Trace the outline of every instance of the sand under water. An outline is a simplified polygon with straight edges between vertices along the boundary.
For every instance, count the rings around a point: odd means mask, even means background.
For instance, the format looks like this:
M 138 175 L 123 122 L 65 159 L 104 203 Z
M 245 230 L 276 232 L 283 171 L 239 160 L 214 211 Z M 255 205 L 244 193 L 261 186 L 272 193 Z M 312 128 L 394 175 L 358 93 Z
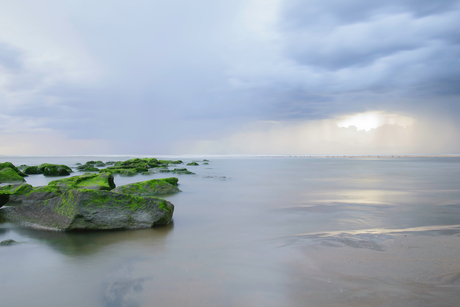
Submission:
M 165 197 L 176 205 L 173 222 L 165 227 L 144 230 L 68 233 L 33 229 L 7 223 L 0 224 L 0 240 L 13 239 L 21 244 L 0 247 L 0 289 L 2 306 L 11 306 L 266 306 L 459 306 L 460 299 L 460 157 L 410 157 L 403 159 L 387 157 L 366 157 L 323 159 L 304 157 L 272 157 L 236 158 L 208 157 L 210 164 L 188 168 L 197 175 L 179 175 L 181 193 Z M 92 160 L 123 160 L 129 157 L 1 157 L 3 161 L 32 165 L 47 161 L 71 165 Z M 115 177 L 116 185 L 166 176 L 163 172 L 147 176 Z M 42 185 L 53 179 L 38 175 L 28 177 L 27 181 L 33 185 Z M 201 159 L 182 159 L 186 162 Z

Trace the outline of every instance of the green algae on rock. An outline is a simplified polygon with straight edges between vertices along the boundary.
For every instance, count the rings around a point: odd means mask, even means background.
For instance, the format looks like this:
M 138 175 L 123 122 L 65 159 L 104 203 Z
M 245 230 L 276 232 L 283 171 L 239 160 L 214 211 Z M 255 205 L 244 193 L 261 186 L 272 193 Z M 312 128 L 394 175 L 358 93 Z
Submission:
M 0 163 L 0 170 L 5 169 L 3 168 L 8 168 L 8 167 L 12 169 L 19 175 L 23 177 L 27 177 L 27 174 L 25 174 L 18 169 L 15 165 L 10 162 L 3 162 L 5 163 Z
M 40 167 L 36 166 L 29 166 L 25 168 L 24 168 L 23 172 L 26 174 L 43 174 L 43 171 L 38 168 Z
M 191 174 L 195 175 L 196 174 L 192 172 L 187 170 L 186 168 L 180 168 L 182 169 L 174 168 L 176 169 L 172 170 L 173 173 L 180 174 Z
M 91 164 L 87 164 L 83 165 L 77 166 L 77 170 L 87 172 L 99 172 L 99 169 L 95 167 Z
M 73 172 L 71 168 L 65 165 L 60 165 L 45 163 L 44 163 L 37 167 L 42 171 L 45 176 L 66 176 Z
M 4 168 L 0 170 L 0 183 L 3 183 L 24 182 L 25 180 L 22 176 L 17 173 L 13 168 L 9 167 L 4 167 Z
M 172 218 L 174 207 L 171 203 L 165 200 L 153 197 L 144 197 L 110 192 L 84 189 L 69 190 L 62 194 L 46 199 L 38 199 L 33 203 L 24 203 L 14 206 L 9 206 L 0 210 L 0 214 L 5 221 L 21 223 L 65 231 L 76 230 L 117 229 L 124 229 L 147 228 L 155 226 L 168 224 Z
M 0 242 L 0 246 L 9 246 L 17 244 L 21 244 L 20 243 L 11 239 L 7 239 L 9 240 L 4 240 Z
M 186 164 L 188 166 L 196 166 L 200 165 L 196 162 L 191 162 Z
M 181 191 L 177 188 L 178 178 L 172 177 L 170 178 L 156 179 L 135 183 L 120 186 L 114 189 L 113 192 L 135 195 L 140 196 L 148 196 L 170 194 L 179 192 Z
M 116 167 L 112 168 L 111 167 L 109 168 L 102 169 L 98 172 L 101 173 L 107 173 L 118 174 L 121 176 L 134 176 L 137 174 L 137 170 L 136 169 L 132 169 L 114 168 Z
M 83 189 L 106 190 L 111 190 L 115 188 L 114 178 L 112 173 L 107 173 L 93 174 L 88 173 L 79 176 L 75 176 L 68 178 L 56 180 L 49 182 L 47 186 L 55 186 L 59 187 L 62 191 L 72 189 Z

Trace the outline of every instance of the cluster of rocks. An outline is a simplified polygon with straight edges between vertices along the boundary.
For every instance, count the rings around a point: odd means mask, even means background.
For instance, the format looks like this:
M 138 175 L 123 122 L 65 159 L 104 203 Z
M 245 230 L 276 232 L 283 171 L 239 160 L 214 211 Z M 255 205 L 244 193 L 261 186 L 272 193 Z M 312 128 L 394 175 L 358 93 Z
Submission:
M 184 164 L 182 160 L 159 160 L 155 158 L 135 158 L 124 161 L 108 161 L 104 163 L 103 161 L 87 161 L 85 164 L 77 163 L 75 169 L 79 172 L 92 172 L 117 174 L 121 176 L 134 176 L 138 174 L 147 175 L 156 172 L 170 172 L 176 174 L 196 174 L 184 168 L 168 169 L 172 165 Z M 24 177 L 30 175 L 41 174 L 47 176 L 67 176 L 74 172 L 70 166 L 46 163 L 36 166 L 21 165 L 18 169 L 11 162 L 0 163 L 0 183 L 11 182 L 25 182 Z M 186 163 L 191 166 L 195 166 L 200 165 L 196 162 Z M 203 164 L 207 165 L 209 161 L 204 159 Z
M 112 172 L 90 173 L 52 181 L 46 186 L 34 187 L 24 182 L 23 176 L 27 176 L 12 164 L 7 162 L 0 164 L 0 173 L 12 184 L 0 186 L 0 220 L 5 221 L 60 230 L 125 229 L 144 228 L 168 224 L 172 218 L 174 207 L 170 202 L 155 196 L 179 192 L 177 178 L 155 179 L 116 187 Z M 60 169 L 42 165 L 36 168 L 44 173 L 50 169 Z

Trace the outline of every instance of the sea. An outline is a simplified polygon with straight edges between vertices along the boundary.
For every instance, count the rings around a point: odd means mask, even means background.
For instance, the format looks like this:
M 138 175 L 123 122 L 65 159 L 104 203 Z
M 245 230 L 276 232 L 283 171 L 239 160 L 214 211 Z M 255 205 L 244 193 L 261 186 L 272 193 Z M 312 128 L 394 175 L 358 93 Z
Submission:
M 0 241 L 12 239 L 21 243 L 10 246 L 0 246 L 0 305 L 10 307 L 32 306 L 37 307 L 101 307 L 194 306 L 205 307 L 354 306 L 460 306 L 460 157 L 410 157 L 386 156 L 376 157 L 274 156 L 201 156 L 170 157 L 154 156 L 158 158 L 182 159 L 185 163 L 197 160 L 200 166 L 184 166 L 197 175 L 177 175 L 181 192 L 164 197 L 175 205 L 173 220 L 168 226 L 136 230 L 69 232 L 36 229 L 9 223 L 0 223 Z M 0 162 L 9 161 L 16 165 L 65 164 L 72 167 L 90 160 L 121 161 L 140 156 L 0 156 Z M 171 172 L 129 177 L 115 176 L 116 186 L 157 178 L 171 177 Z M 32 186 L 40 186 L 58 178 L 31 174 L 26 180 Z M 210 160 L 208 165 L 203 164 L 203 159 Z

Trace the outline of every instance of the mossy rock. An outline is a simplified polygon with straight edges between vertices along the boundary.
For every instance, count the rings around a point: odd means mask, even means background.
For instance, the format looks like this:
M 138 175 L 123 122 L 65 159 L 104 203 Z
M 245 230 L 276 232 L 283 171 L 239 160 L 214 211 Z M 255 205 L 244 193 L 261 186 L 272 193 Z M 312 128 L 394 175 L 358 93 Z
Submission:
M 117 162 L 115 161 L 108 161 L 104 163 L 108 166 L 111 166 L 115 164 Z
M 4 183 L 23 182 L 25 181 L 23 177 L 18 174 L 14 169 L 9 167 L 6 167 L 0 170 L 0 183 Z
M 99 172 L 99 169 L 90 164 L 91 165 L 86 164 L 84 165 L 79 166 L 78 165 L 77 170 L 85 172 Z
M 203 165 L 209 165 L 209 163 L 208 162 L 204 162 Z
M 5 163 L 0 163 L 0 170 L 4 169 L 5 168 L 10 168 L 14 170 L 17 174 L 23 177 L 27 177 L 27 174 L 24 173 L 19 170 L 15 165 L 10 162 L 3 162 Z
M 9 246 L 13 245 L 20 244 L 20 243 L 11 239 L 7 239 L 9 240 L 4 240 L 0 242 L 0 246 Z
M 121 176 L 134 176 L 137 174 L 137 170 L 135 169 L 127 169 L 119 168 L 121 169 L 115 168 L 107 168 L 100 170 L 99 174 L 100 173 L 107 173 L 118 174 Z
M 194 175 L 196 174 L 192 172 L 187 170 L 186 168 L 182 168 L 180 169 L 176 168 L 171 172 L 178 174 L 190 174 Z
M 211 162 L 209 160 L 205 159 L 203 159 L 203 162 Z
M 71 168 L 65 165 L 58 165 L 54 164 L 44 163 L 37 167 L 42 171 L 45 176 L 67 176 L 71 173 L 73 172 Z
M 2 205 L 12 206 L 24 204 L 32 204 L 38 201 L 45 200 L 62 194 L 60 189 L 57 187 L 42 186 L 40 187 L 33 187 L 28 184 L 24 183 L 22 184 L 18 184 L 5 186 L 0 189 L 0 195 L 7 195 L 7 202 Z
M 184 161 L 178 160 L 157 160 L 162 164 L 182 164 L 183 162 Z
M 107 165 L 101 161 L 96 161 L 95 166 L 98 167 L 103 167 Z
M 71 189 L 82 189 L 105 190 L 111 190 L 115 188 L 114 178 L 112 174 L 113 173 L 89 174 L 90 173 L 79 176 L 75 176 L 68 178 L 56 180 L 49 182 L 47 186 L 57 186 L 63 191 Z
M 200 165 L 196 162 L 191 162 L 186 164 L 188 166 L 196 166 Z
M 38 166 L 30 166 L 26 167 L 23 171 L 24 173 L 29 174 L 43 174 L 43 173 L 39 168 Z
M 147 228 L 155 226 L 168 224 L 172 218 L 174 207 L 171 203 L 165 200 L 153 197 L 142 197 L 105 191 L 84 189 L 69 190 L 62 194 L 46 199 L 35 199 L 33 203 L 25 201 L 21 204 L 0 209 L 3 220 L 14 223 L 19 223 L 27 225 L 36 225 L 48 228 L 67 231 L 109 229 L 126 229 Z
M 135 183 L 120 186 L 113 190 L 113 192 L 135 195 L 140 196 L 149 196 L 169 194 L 180 192 L 181 191 L 177 188 L 178 178 L 172 177 L 170 178 L 156 179 Z
M 0 186 L 0 194 L 7 194 L 22 195 L 30 193 L 33 189 L 33 188 L 30 184 L 24 183 L 20 183 L 16 184 L 12 184 L 3 186 Z

